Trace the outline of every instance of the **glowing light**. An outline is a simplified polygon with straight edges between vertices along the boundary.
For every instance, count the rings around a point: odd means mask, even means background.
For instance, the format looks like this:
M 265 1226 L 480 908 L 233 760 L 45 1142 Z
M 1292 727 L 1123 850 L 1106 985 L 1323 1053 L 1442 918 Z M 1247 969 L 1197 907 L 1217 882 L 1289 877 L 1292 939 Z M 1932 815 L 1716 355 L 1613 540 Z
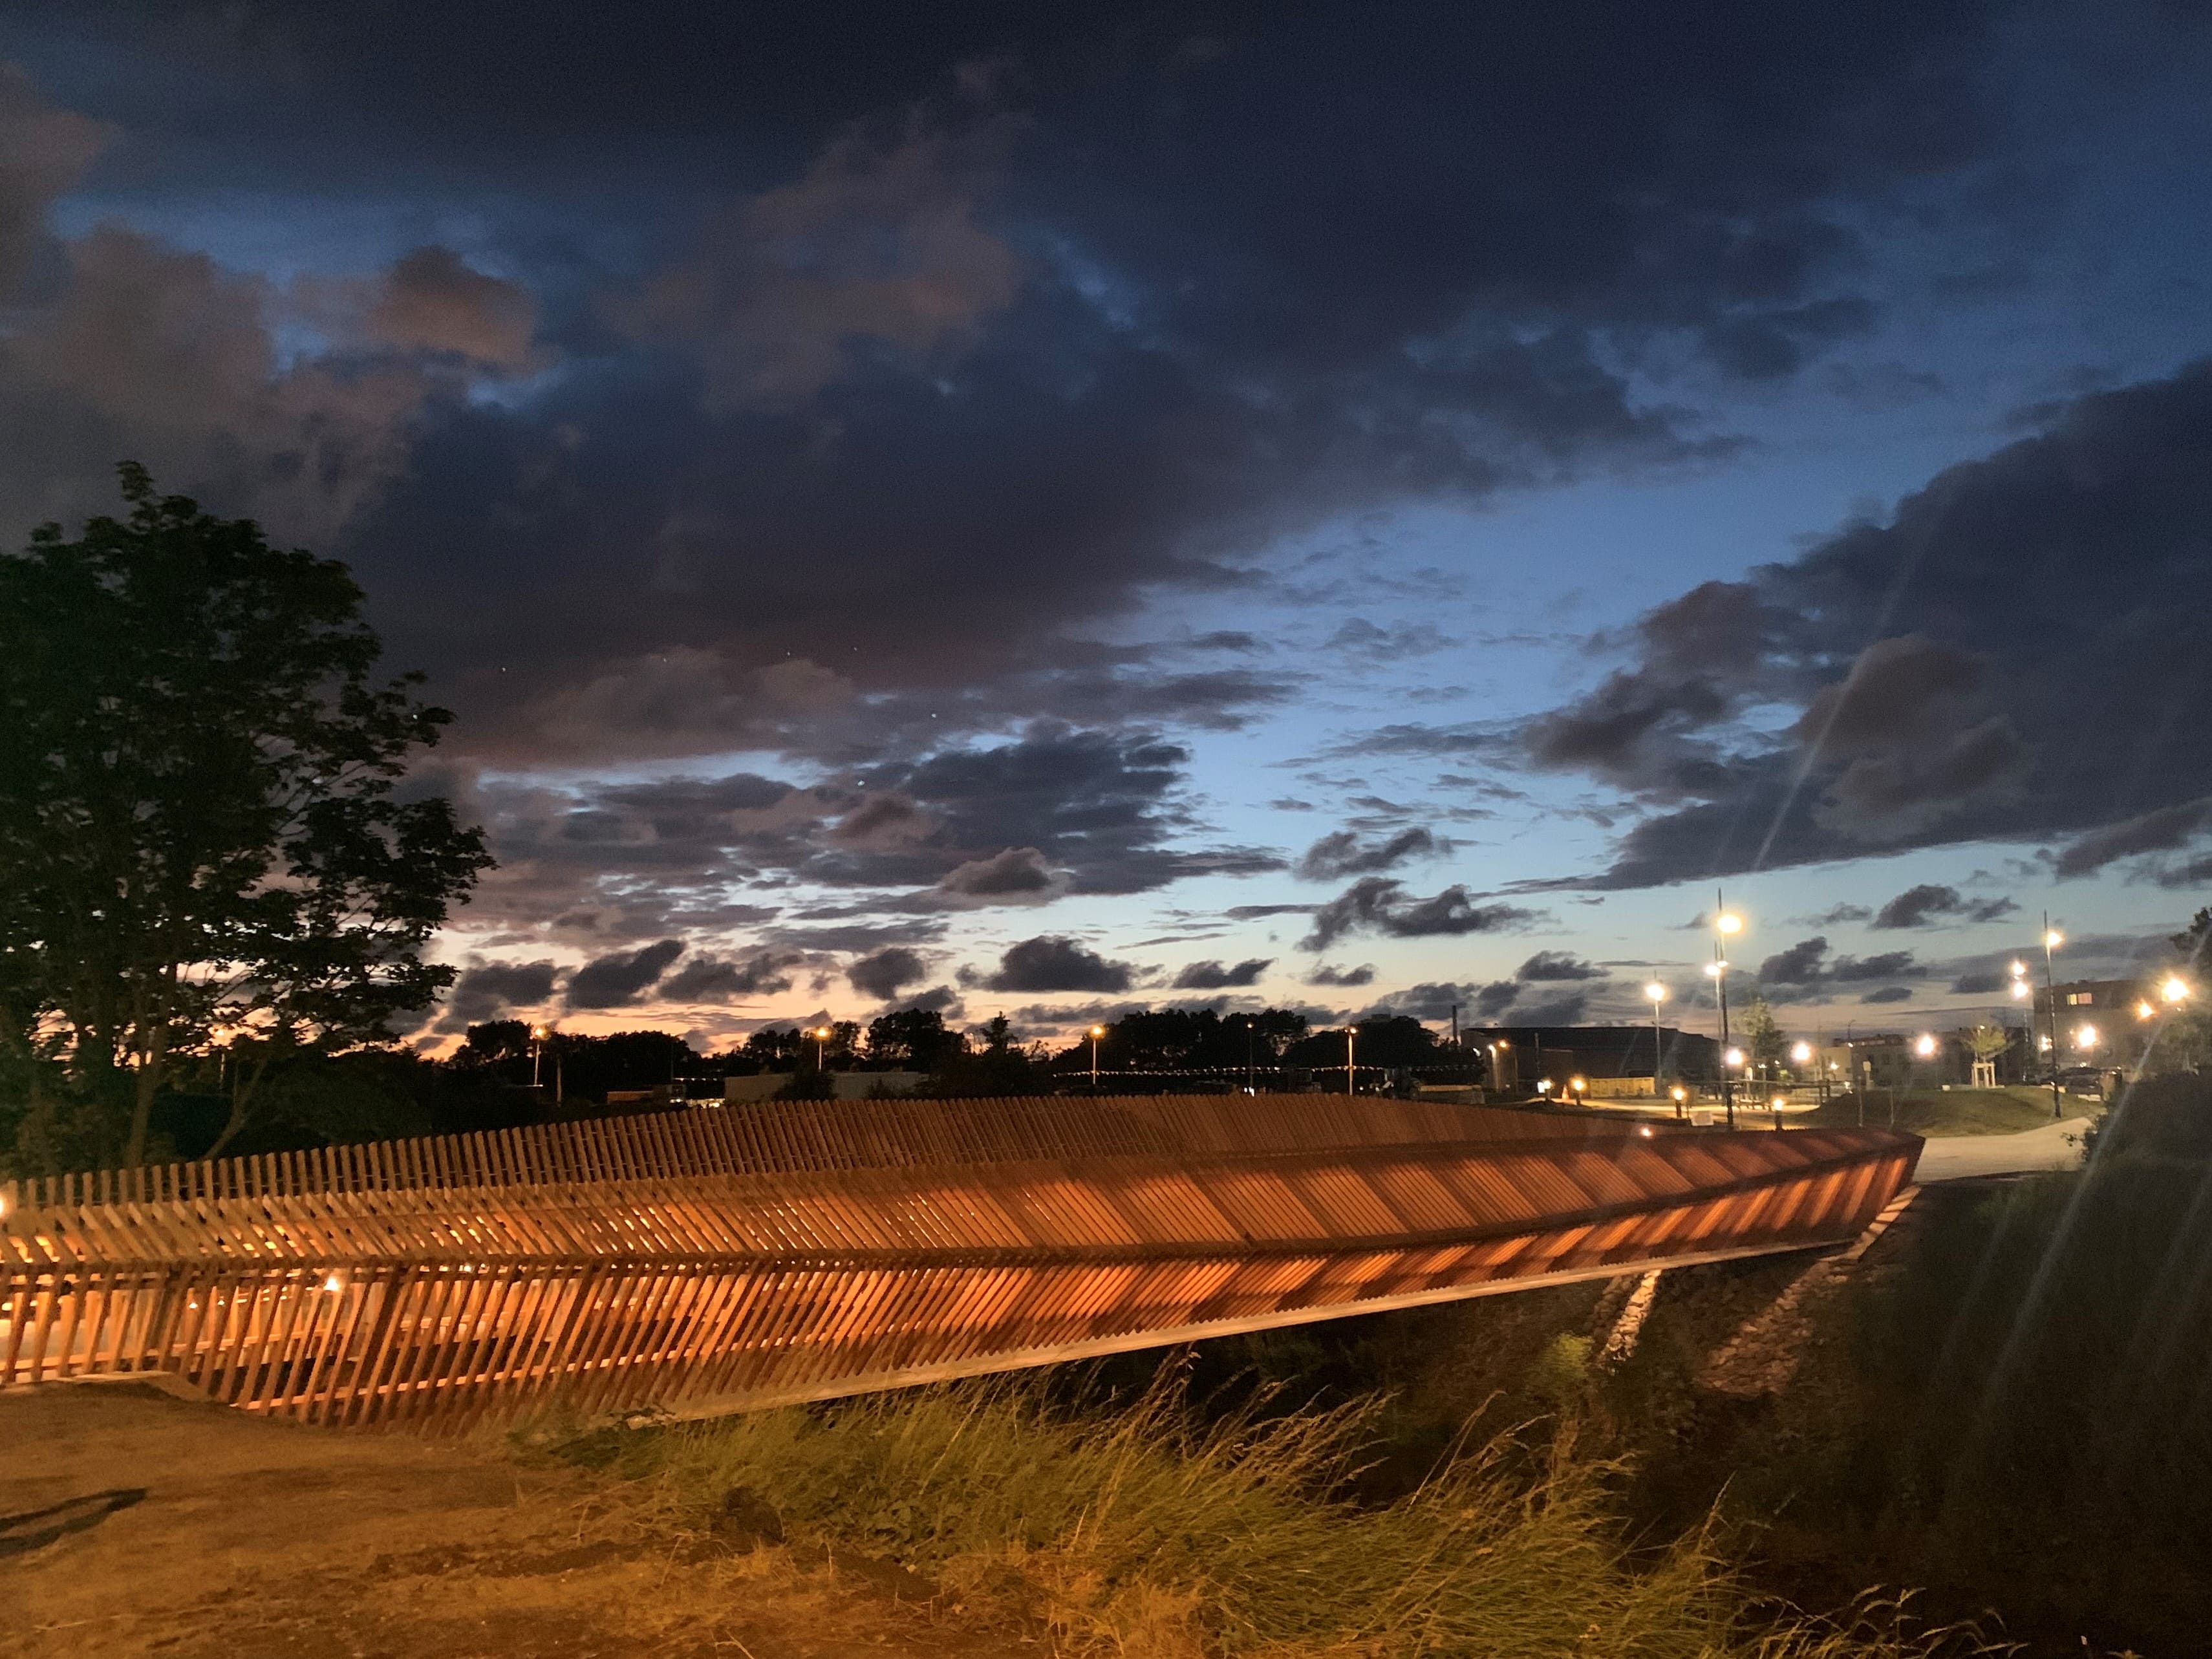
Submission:
M 1771 1097 L 1770 1103 L 1771 1110 L 1779 1113 L 1785 1103 L 1785 1097 L 1777 1094 Z
M 2010 975 L 2016 980 L 2024 977 L 2027 972 L 2027 967 L 2021 961 L 2015 959 L 2008 965 Z
M 1090 1034 L 1092 1038 L 1097 1039 L 1102 1038 L 1106 1033 L 1106 1028 L 1102 1025 L 1095 1025 L 1091 1028 Z
M 1671 1090 L 1672 1098 L 1678 1103 L 1685 1101 L 1687 1097 L 1686 1090 L 1680 1086 L 1676 1086 Z
M 2025 981 L 2017 979 L 2013 981 L 2010 988 L 2012 997 L 2016 1000 L 2025 1000 L 2030 995 L 2030 988 Z
M 2177 1003 L 2186 999 L 2190 993 L 2190 987 L 2178 976 L 2169 976 L 2163 983 L 2160 991 L 2163 1000 L 2170 1003 Z
M 1938 1043 L 1932 1035 L 1923 1034 L 1917 1038 L 1913 1046 L 1915 1054 L 1922 1059 L 1932 1058 L 1937 1052 Z
M 1717 979 L 1721 974 L 1729 965 L 1724 960 L 1705 965 L 1703 970 L 1706 976 Z
M 2053 951 L 2060 947 L 2064 942 L 2063 935 L 2057 930 L 2054 929 L 2047 932 L 2044 939 L 2045 948 L 2048 951 Z
M 2084 1024 L 2075 1033 L 2076 1047 L 2084 1049 L 2094 1048 L 2100 1040 L 2100 1035 L 2095 1026 Z
M 1653 1137 L 1654 1130 L 1648 1125 L 1639 1127 L 1638 1134 L 1645 1139 Z
M 1668 994 L 1666 988 L 1662 984 L 1656 981 L 1647 984 L 1644 988 L 1645 996 L 1656 1005 L 1663 1002 Z
M 1744 1051 L 1737 1048 L 1730 1047 L 1723 1055 L 1723 1063 L 1727 1067 L 1736 1068 L 1742 1066 L 1745 1061 Z
M 531 1028 L 530 1035 L 534 1041 L 544 1041 L 550 1034 L 548 1028 L 543 1025 L 536 1025 Z
M 1725 935 L 1733 935 L 1741 931 L 1744 925 L 1742 918 L 1733 913 L 1723 912 L 1716 918 L 1715 926 L 1717 931 Z
M 1802 1066 L 1810 1061 L 1814 1056 L 1814 1051 L 1810 1044 L 1801 1041 L 1793 1046 L 1790 1054 L 1793 1061 Z
M 2154 1017 L 2156 1011 L 2148 1000 L 2138 1000 L 2136 1010 L 2136 1016 L 2139 1020 L 2148 1020 Z
M 1569 1079 L 1569 1088 L 1577 1092 L 1585 1091 L 1588 1085 L 1585 1079 L 1578 1075 Z
M 321 1288 L 326 1292 L 337 1293 L 343 1290 L 343 1282 L 335 1273 L 325 1279 Z
M 1552 1080 L 1548 1079 L 1539 1079 L 1536 1086 L 1539 1093 L 1547 1093 L 1552 1087 Z

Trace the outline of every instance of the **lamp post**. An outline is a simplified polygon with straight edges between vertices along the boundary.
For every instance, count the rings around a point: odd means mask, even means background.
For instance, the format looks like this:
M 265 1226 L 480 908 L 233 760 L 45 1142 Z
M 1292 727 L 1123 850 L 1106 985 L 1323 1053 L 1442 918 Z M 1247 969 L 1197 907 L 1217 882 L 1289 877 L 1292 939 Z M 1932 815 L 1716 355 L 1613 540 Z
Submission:
M 831 1027 L 825 1025 L 816 1028 L 811 1034 L 817 1043 L 817 1072 L 826 1072 L 826 1043 L 832 1034 Z
M 1730 1036 L 1725 976 L 1729 965 L 1723 953 L 1723 939 L 1741 932 L 1744 923 L 1741 917 L 1725 909 L 1724 895 L 1717 888 L 1717 908 L 1715 918 L 1714 963 L 1709 970 L 1716 982 L 1721 1044 L 1728 1051 Z M 1726 1124 L 1730 1129 L 1735 1127 L 1733 1079 L 1724 1056 L 1722 1081 Z
M 2049 1012 L 2051 1042 L 2051 1086 L 2054 1120 L 2063 1116 L 2059 1080 L 2058 1017 L 2052 953 L 2064 943 L 2063 934 L 2050 927 L 2047 909 L 2044 914 L 2045 927 L 2043 945 L 2045 962 L 2045 982 Z
M 1347 1024 L 1345 1032 L 1346 1060 L 1346 1092 L 1348 1097 L 1356 1093 L 1354 1063 L 1354 1048 L 1356 1027 Z
M 1097 1091 L 1099 1079 L 1099 1044 L 1106 1031 L 1103 1025 L 1094 1024 L 1089 1031 L 1091 1050 L 1091 1080 L 1094 1094 Z
M 548 1028 L 540 1024 L 532 1026 L 530 1030 L 532 1066 L 532 1090 L 541 1087 L 543 1045 L 548 1035 Z
M 1802 1074 L 1806 1066 L 1814 1060 L 1815 1051 L 1812 1045 L 1801 1040 L 1793 1046 L 1790 1051 L 1791 1060 L 1797 1074 Z M 1816 1073 L 1816 1083 L 1820 1080 Z
M 1662 1094 L 1663 1058 L 1661 1045 L 1660 1011 L 1668 994 L 1665 985 L 1655 981 L 1645 985 L 1644 994 L 1651 1002 L 1653 1010 L 1654 1054 L 1654 1098 L 1660 1098 Z

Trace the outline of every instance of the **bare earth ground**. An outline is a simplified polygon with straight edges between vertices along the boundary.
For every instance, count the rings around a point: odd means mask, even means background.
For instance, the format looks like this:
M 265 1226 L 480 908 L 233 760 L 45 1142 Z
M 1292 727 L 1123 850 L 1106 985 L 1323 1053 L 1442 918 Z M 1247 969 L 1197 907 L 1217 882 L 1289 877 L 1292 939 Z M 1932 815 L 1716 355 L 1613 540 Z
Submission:
M 131 1383 L 60 1384 L 0 1394 L 0 1656 L 261 1659 L 537 1659 L 540 1656 L 736 1656 L 736 1659 L 1010 1658 L 1024 1641 L 1015 1632 L 974 1631 L 928 1603 L 929 1585 L 896 1569 L 863 1562 L 800 1563 L 781 1547 L 743 1554 L 656 1525 L 643 1507 L 572 1471 L 520 1467 L 496 1445 L 459 1446 L 269 1423 Z

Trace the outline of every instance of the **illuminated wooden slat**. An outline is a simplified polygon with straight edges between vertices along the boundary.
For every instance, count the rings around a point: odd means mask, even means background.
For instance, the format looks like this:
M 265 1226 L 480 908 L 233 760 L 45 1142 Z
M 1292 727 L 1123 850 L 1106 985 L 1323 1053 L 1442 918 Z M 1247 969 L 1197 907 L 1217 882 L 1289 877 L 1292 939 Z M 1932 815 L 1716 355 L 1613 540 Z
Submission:
M 1572 1277 L 1832 1243 L 1855 1237 L 1911 1175 L 1918 1141 L 1881 1131 L 1655 1132 L 1580 1116 L 1319 1097 L 765 1103 L 16 1183 L 0 1213 L 0 1384 L 161 1365 L 240 1408 L 336 1424 L 392 1423 L 447 1431 L 560 1395 L 585 1409 L 720 1410 L 982 1371 Z

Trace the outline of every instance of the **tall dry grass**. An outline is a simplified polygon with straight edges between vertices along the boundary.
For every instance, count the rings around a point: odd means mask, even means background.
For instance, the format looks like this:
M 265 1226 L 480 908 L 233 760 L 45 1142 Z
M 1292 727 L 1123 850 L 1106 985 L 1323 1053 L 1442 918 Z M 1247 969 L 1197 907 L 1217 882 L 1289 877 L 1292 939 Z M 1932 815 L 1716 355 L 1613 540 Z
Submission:
M 1168 1385 L 1119 1407 L 1055 1410 L 1034 1385 L 954 1385 L 576 1443 L 602 1461 L 611 1456 L 674 1517 L 703 1526 L 735 1490 L 773 1505 L 789 1536 L 892 1558 L 934 1578 L 963 1614 L 1042 1624 L 1060 1650 L 1145 1659 L 1444 1655 L 1586 1659 L 1863 1659 L 1927 1649 L 1898 1636 L 1895 1609 L 1863 1608 L 1841 1625 L 1757 1608 L 1726 1568 L 1723 1542 L 1710 1528 L 1663 1548 L 1630 1552 L 1620 1536 L 1607 1487 L 1610 1468 L 1559 1443 L 1534 1478 L 1500 1446 L 1458 1448 L 1419 1489 L 1386 1506 L 1359 1506 L 1345 1496 L 1371 1441 L 1380 1401 L 1273 1416 L 1251 1409 L 1204 1425 Z

